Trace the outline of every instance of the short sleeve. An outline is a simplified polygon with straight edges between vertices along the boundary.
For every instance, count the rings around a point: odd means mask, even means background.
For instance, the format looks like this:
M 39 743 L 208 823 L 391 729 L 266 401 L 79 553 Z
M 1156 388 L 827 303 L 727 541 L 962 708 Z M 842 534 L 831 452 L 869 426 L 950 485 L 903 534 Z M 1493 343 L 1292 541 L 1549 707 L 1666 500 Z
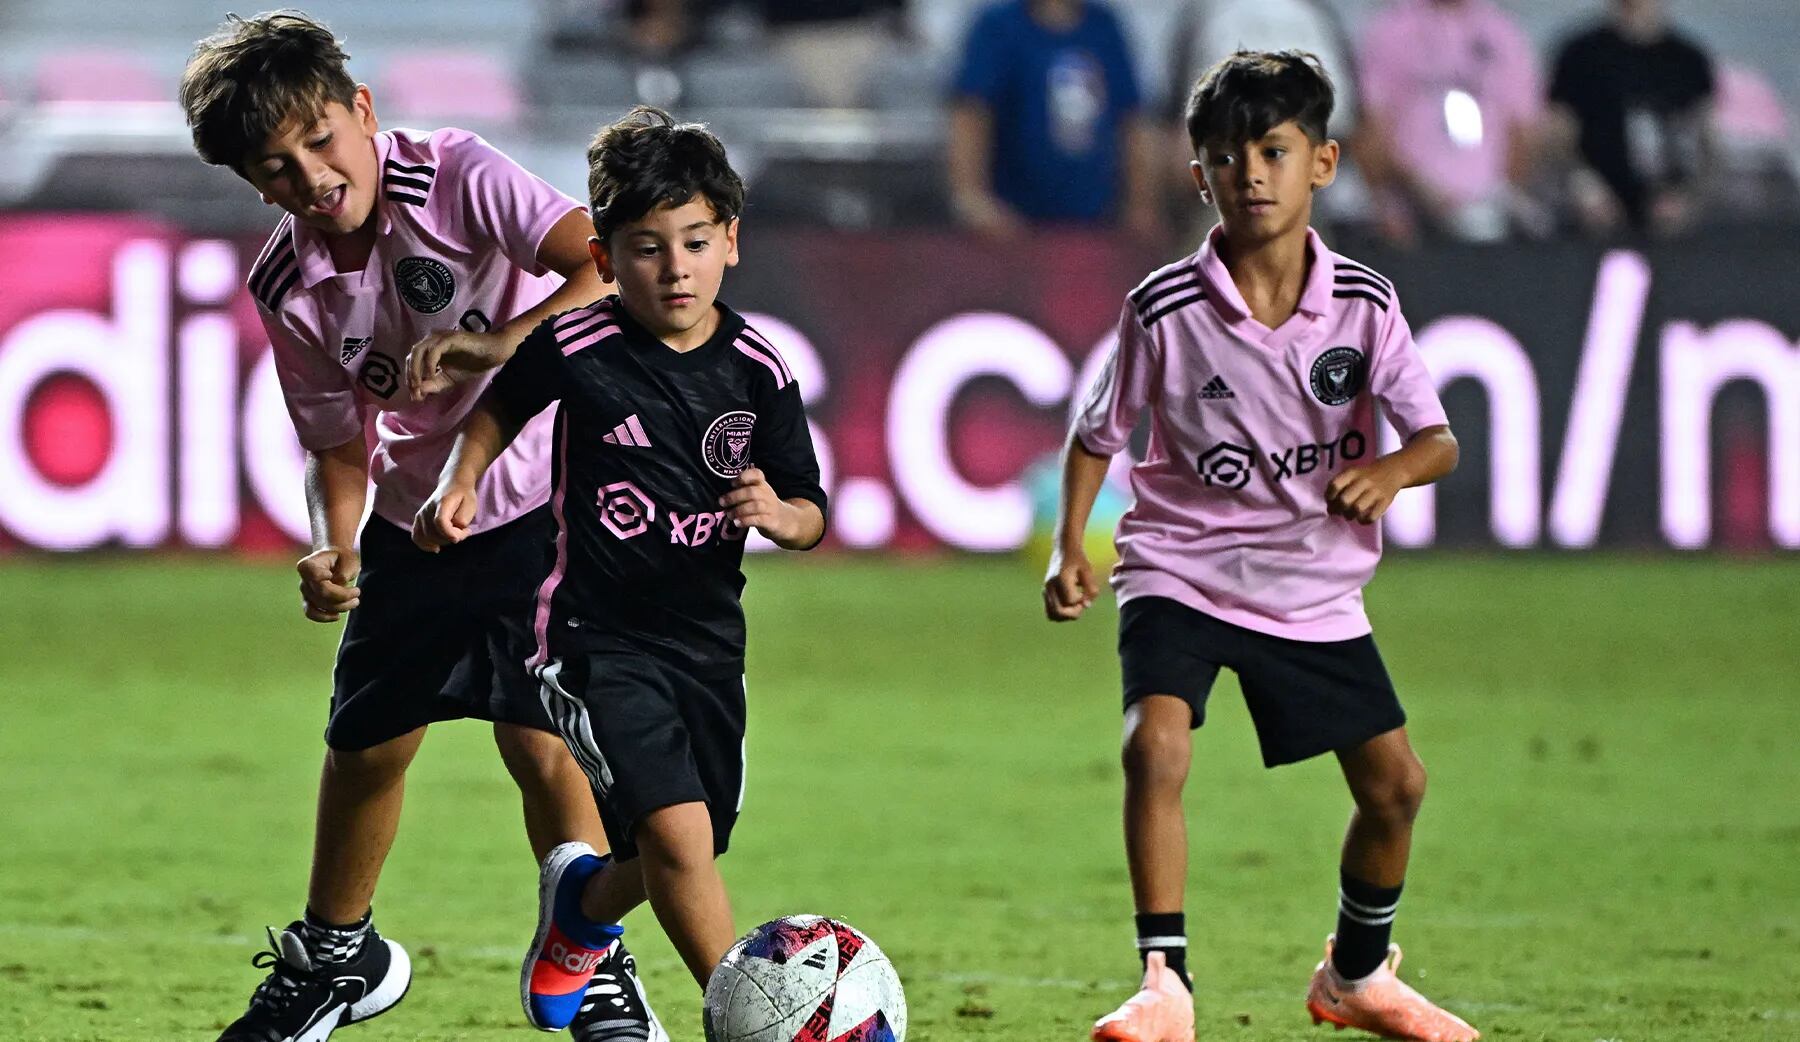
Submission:
M 440 181 L 447 177 L 455 189 L 455 224 L 467 243 L 493 242 L 515 266 L 538 277 L 548 273 L 538 260 L 539 247 L 550 230 L 569 212 L 582 209 L 582 205 L 525 169 L 477 135 L 470 135 L 444 148 Z
M 1135 309 L 1128 300 L 1122 309 L 1116 343 L 1094 384 L 1089 390 L 1073 426 L 1073 433 L 1091 453 L 1110 456 L 1126 449 L 1154 383 L 1159 363 L 1153 339 L 1140 323 Z
M 300 444 L 308 451 L 320 452 L 345 444 L 364 432 L 362 408 L 349 375 L 334 355 L 287 329 L 278 318 L 258 305 L 258 312 L 270 341 L 278 383 Z
M 1405 317 L 1401 314 L 1396 300 L 1387 313 L 1389 317 L 1371 367 L 1370 388 L 1383 414 L 1405 442 L 1425 428 L 1447 424 L 1448 420 L 1438 395 L 1435 382 L 1418 350 Z
M 535 416 L 561 397 L 563 384 L 563 360 L 555 340 L 552 317 L 540 323 L 521 343 L 490 384 L 486 393 L 486 400 L 500 409 L 511 420 L 521 423 Z
M 1004 59 L 1005 41 L 1000 22 L 1003 12 L 996 7 L 979 14 L 964 40 L 963 51 L 951 89 L 952 99 L 980 101 L 990 108 L 997 107 L 1002 99 L 1006 68 Z
M 820 471 L 797 382 L 789 381 L 777 389 L 772 388 L 760 395 L 752 441 L 752 460 L 781 499 L 804 499 L 817 504 L 823 514 L 827 508 L 827 499 L 822 487 Z

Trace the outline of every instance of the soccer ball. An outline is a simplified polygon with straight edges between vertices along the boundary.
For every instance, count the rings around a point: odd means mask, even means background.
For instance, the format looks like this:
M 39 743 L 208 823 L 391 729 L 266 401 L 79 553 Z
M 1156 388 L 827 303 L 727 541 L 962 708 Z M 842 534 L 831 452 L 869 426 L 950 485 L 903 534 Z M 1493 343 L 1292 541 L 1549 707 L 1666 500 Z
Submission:
M 764 923 L 739 940 L 725 955 L 705 990 L 704 1022 L 707 1042 L 904 1042 L 906 1010 L 901 984 L 891 963 L 870 939 L 845 923 L 815 915 L 795 915 Z

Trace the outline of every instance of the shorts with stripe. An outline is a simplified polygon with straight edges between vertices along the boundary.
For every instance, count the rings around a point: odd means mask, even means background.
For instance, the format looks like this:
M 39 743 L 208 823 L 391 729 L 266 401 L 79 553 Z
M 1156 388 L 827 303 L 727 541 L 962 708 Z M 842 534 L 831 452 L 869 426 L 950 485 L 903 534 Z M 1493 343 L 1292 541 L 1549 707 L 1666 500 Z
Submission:
M 351 751 L 369 748 L 439 720 L 474 718 L 552 730 L 526 663 L 536 644 L 528 626 L 537 583 L 548 570 L 554 525 L 547 505 L 432 555 L 413 545 L 409 532 L 378 516 L 370 516 L 361 534 L 360 606 L 349 613 L 338 652 L 326 739 L 330 748 Z
M 569 650 L 538 668 L 543 704 L 593 786 L 600 815 L 614 856 L 623 861 L 637 857 L 636 828 L 643 818 L 659 808 L 690 802 L 706 803 L 712 822 L 715 855 L 725 852 L 742 803 L 744 783 L 745 686 L 741 672 L 720 676 L 698 674 L 670 656 L 612 642 Z

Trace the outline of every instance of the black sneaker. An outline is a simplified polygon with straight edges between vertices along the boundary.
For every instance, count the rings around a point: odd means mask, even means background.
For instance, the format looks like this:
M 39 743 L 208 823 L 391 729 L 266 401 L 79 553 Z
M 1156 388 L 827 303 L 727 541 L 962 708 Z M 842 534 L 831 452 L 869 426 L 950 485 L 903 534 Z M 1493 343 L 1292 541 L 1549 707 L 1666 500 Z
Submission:
M 635 959 L 619 942 L 610 954 L 599 963 L 588 986 L 581 1006 L 570 1027 L 574 1042 L 671 1042 L 668 1035 L 650 1007 L 637 974 Z
M 295 922 L 278 937 L 269 929 L 270 949 L 253 956 L 253 965 L 271 971 L 252 995 L 248 1011 L 225 1030 L 218 1042 L 324 1042 L 336 1028 L 368 1019 L 394 1007 L 404 996 L 412 979 L 409 959 L 401 945 L 383 938 L 371 928 L 357 957 L 347 963 L 314 967 L 299 933 L 301 923 Z

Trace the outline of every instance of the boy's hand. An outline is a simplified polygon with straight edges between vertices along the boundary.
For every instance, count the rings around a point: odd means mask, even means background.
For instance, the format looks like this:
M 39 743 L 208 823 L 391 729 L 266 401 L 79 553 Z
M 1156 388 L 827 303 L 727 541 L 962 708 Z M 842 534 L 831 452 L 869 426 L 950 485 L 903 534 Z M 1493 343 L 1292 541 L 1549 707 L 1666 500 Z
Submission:
M 718 500 L 731 519 L 744 528 L 754 527 L 770 540 L 783 545 L 797 541 L 800 536 L 800 518 L 798 510 L 780 498 L 759 469 L 752 467 L 744 470 L 733 481 L 733 489 Z
M 479 333 L 458 329 L 427 334 L 410 350 L 406 364 L 408 389 L 411 400 L 416 402 L 505 363 L 512 352 L 500 337 L 491 333 Z
M 476 512 L 477 494 L 473 487 L 451 486 L 437 490 L 421 507 L 414 518 L 412 537 L 415 544 L 428 552 L 435 553 L 445 546 L 460 542 L 468 536 Z
M 344 547 L 326 547 L 304 557 L 297 563 L 305 616 L 312 621 L 323 623 L 337 622 L 342 612 L 356 608 L 360 602 L 360 592 L 355 586 L 360 570 L 360 555 L 355 549 Z
M 1332 479 L 1326 490 L 1326 502 L 1328 515 L 1338 516 L 1364 524 L 1372 524 L 1383 516 L 1404 484 L 1391 468 L 1385 467 L 1379 461 L 1367 467 L 1352 467 L 1341 472 Z
M 1047 618 L 1055 622 L 1077 620 L 1093 602 L 1099 591 L 1092 567 L 1083 550 L 1078 549 L 1053 552 L 1044 586 L 1043 596 Z

